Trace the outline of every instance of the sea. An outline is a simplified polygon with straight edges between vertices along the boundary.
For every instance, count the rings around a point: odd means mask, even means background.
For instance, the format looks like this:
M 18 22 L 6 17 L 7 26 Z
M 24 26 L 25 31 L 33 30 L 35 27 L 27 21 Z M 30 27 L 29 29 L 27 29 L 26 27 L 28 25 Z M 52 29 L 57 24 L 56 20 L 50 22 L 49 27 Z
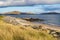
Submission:
M 48 14 L 43 15 L 39 14 L 33 14 L 35 15 L 31 14 L 32 15 L 26 14 L 22 14 L 24 15 L 18 14 L 20 15 L 7 15 L 5 16 L 10 16 L 20 18 L 36 18 L 45 20 L 41 22 L 39 21 L 35 22 L 38 23 L 42 23 L 52 25 L 56 25 L 60 26 L 60 14 L 50 14 L 46 15 Z

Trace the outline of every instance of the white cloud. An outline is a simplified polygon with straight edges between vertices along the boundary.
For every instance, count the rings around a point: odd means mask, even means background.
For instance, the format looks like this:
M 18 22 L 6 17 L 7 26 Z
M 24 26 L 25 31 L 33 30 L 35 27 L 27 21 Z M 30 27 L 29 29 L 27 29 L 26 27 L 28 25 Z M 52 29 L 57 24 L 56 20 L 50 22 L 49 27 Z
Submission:
M 51 4 L 58 3 L 60 2 L 60 0 L 41 0 L 45 3 Z
M 12 4 L 12 6 L 16 5 L 14 6 L 19 5 L 27 5 L 40 4 L 46 4 L 48 5 L 36 5 L 36 9 L 35 7 L 34 11 L 39 13 L 46 12 L 54 11 L 55 12 L 60 12 L 60 0 L 0 0 L 0 6 L 11 6 Z M 52 5 L 49 5 L 47 4 L 51 4 Z M 33 10 L 29 10 L 32 11 L 33 13 Z M 33 8 L 34 8 L 34 7 L 33 6 Z M 32 8 L 31 7 L 31 9 L 32 9 Z
M 0 5 L 3 5 L 5 3 L 2 1 L 0 1 Z
M 40 5 L 30 6 L 26 6 L 14 7 L 10 7 L 4 8 L 0 8 L 0 12 L 3 11 L 1 12 L 7 11 L 5 12 L 13 11 L 17 11 L 15 10 L 23 12 L 28 12 L 39 13 L 52 12 L 59 12 L 60 14 L 60 4 L 53 4 L 55 5 L 51 4 L 53 5 Z
M 0 6 L 4 6 L 13 5 L 27 5 L 38 4 L 51 4 L 60 3 L 60 0 L 0 0 Z

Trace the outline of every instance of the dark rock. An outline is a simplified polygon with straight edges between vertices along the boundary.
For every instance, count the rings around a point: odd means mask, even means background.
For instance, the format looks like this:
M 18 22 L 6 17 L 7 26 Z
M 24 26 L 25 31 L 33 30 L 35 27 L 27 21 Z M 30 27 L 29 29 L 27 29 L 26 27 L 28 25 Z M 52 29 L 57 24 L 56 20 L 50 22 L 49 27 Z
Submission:
M 31 22 L 38 21 L 45 21 L 43 19 L 33 18 L 29 18 L 27 19 L 23 19 Z

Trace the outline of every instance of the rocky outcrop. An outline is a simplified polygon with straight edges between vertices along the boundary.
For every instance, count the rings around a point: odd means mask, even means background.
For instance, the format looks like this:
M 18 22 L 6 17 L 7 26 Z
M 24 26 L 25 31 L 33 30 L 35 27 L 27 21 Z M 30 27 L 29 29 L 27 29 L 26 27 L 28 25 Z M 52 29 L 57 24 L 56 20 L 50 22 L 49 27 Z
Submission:
M 3 20 L 8 23 L 10 23 L 16 25 L 31 25 L 29 22 L 22 19 L 14 18 L 16 17 L 6 16 Z
M 32 18 L 27 18 L 23 19 L 31 22 L 33 22 L 36 21 L 34 22 L 39 21 L 46 21 L 44 19 Z
M 60 37 L 60 32 L 57 32 L 53 30 L 50 30 L 50 34 L 54 36 L 55 37 Z

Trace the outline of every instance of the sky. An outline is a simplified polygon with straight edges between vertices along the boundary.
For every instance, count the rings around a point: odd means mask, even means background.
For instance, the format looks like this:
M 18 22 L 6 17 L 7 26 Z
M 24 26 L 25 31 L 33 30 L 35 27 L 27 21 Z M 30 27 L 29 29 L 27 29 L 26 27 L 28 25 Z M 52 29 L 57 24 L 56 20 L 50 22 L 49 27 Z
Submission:
M 28 12 L 37 13 L 52 12 L 59 12 L 60 14 L 60 0 L 0 0 L 0 13 L 8 12 L 13 11 Z

